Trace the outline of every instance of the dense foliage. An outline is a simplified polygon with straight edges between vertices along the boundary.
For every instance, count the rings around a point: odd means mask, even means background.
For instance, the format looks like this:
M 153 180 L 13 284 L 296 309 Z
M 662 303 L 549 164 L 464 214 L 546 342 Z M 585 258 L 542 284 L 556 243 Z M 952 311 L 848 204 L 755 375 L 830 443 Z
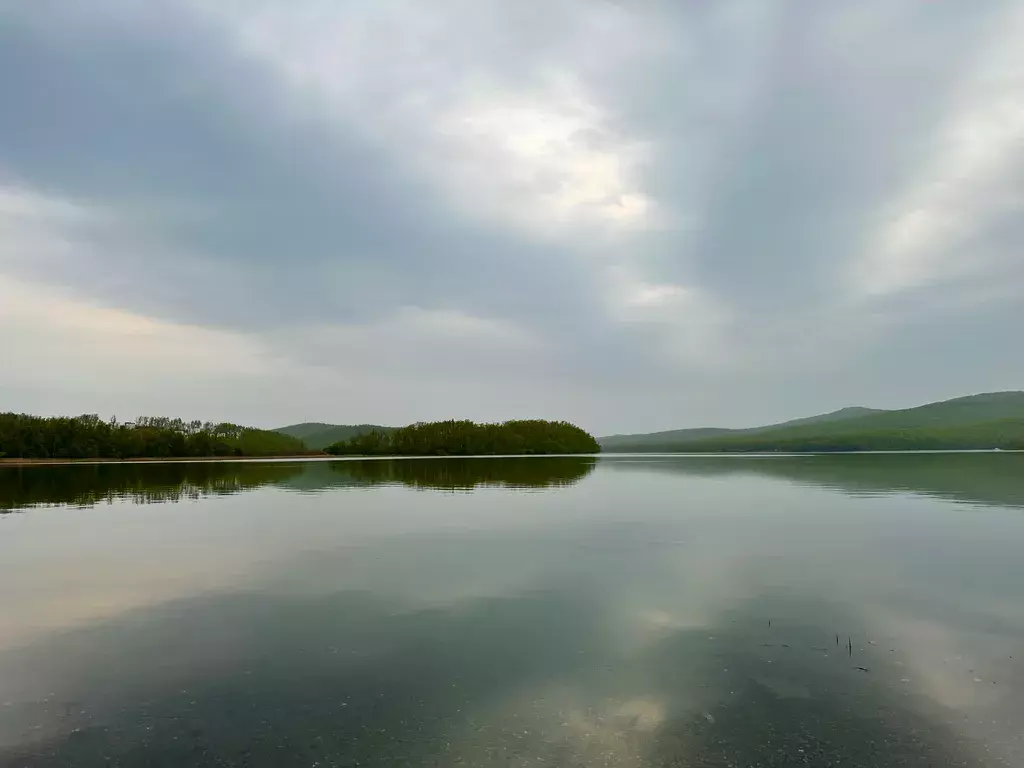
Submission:
M 335 455 L 400 456 L 578 454 L 598 453 L 601 449 L 595 438 L 580 428 L 570 423 L 539 420 L 519 420 L 488 424 L 478 424 L 467 420 L 451 421 L 413 424 L 387 433 L 376 430 L 336 443 L 327 448 L 327 452 Z
M 116 419 L 105 421 L 94 415 L 46 418 L 12 413 L 0 414 L 0 457 L 29 459 L 144 458 L 293 455 L 308 452 L 301 440 L 274 432 L 243 427 L 228 423 L 215 424 L 160 417 L 141 417 L 134 422 L 119 423 Z

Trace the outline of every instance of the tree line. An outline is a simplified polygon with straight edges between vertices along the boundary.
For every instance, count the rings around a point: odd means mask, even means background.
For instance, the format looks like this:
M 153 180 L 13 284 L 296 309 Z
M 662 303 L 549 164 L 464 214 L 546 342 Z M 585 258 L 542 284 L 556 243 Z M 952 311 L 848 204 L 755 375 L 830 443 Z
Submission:
M 43 459 L 87 459 L 98 458 L 121 459 L 295 455 L 309 452 L 301 440 L 274 432 L 225 423 L 216 423 L 157 417 L 141 417 L 132 422 L 118 422 L 116 418 L 105 420 L 96 415 L 85 415 L 74 417 L 40 417 L 23 414 L 3 413 L 0 417 L 0 458 Z
M 480 424 L 467 420 L 450 420 L 437 422 L 418 423 L 387 432 L 376 430 L 335 443 L 327 448 L 327 452 L 334 455 L 393 456 L 527 455 L 542 454 L 582 454 L 599 453 L 600 446 L 594 437 L 579 427 L 565 421 L 521 420 Z

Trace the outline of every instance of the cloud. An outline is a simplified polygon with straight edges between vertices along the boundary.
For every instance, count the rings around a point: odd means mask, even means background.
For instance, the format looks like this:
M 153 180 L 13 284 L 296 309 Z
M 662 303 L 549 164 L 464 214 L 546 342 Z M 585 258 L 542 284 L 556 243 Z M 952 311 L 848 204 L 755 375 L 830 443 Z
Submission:
M 1024 208 L 1024 58 L 1018 42 L 1024 31 L 1024 14 L 1019 7 L 1012 7 L 992 20 L 992 27 L 972 69 L 959 79 L 945 115 L 928 144 L 926 159 L 891 207 L 863 262 L 856 263 L 856 277 L 867 294 L 878 296 L 918 288 L 934 282 L 968 278 L 983 270 L 997 267 L 1011 256 L 1003 243 L 991 241 L 991 234 L 1001 224 L 1019 221 Z
M 639 186 L 639 174 L 650 152 L 641 137 L 624 135 L 587 82 L 588 68 L 601 58 L 603 68 L 626 66 L 639 47 L 630 40 L 649 37 L 650 21 L 619 6 L 565 0 L 552 5 L 544 23 L 491 3 L 455 2 L 426 11 L 412 3 L 356 3 L 344 6 L 316 1 L 297 13 L 291 3 L 264 3 L 257 12 L 231 3 L 197 6 L 203 14 L 221 25 L 241 54 L 263 63 L 276 81 L 295 95 L 289 106 L 307 115 L 319 115 L 400 157 L 404 166 L 464 214 L 549 238 L 570 229 L 578 238 L 580 225 L 617 229 L 649 224 L 655 204 Z M 387 39 L 386 50 L 372 42 Z
M 54 269 L 94 268 L 110 253 L 102 248 L 123 247 L 128 234 L 120 231 L 117 215 L 100 207 L 48 196 L 23 188 L 0 188 L 0 240 L 8 257 L 1 263 L 8 276 L 0 273 L 0 327 L 6 328 L 4 389 L 18 393 L 38 389 L 39 400 L 54 409 L 101 403 L 106 413 L 158 412 L 162 399 L 192 412 L 205 411 L 205 396 L 224 397 L 233 389 L 252 393 L 254 380 L 273 391 L 315 390 L 317 399 L 340 393 L 365 398 L 373 391 L 401 393 L 393 385 L 415 379 L 424 390 L 459 391 L 501 378 L 510 383 L 522 379 L 522 370 L 550 363 L 550 344 L 513 324 L 456 310 L 430 310 L 415 306 L 395 306 L 376 322 L 290 325 L 257 334 L 171 321 L 119 308 L 44 279 Z M 411 421 L 430 415 L 440 418 L 454 416 L 425 391 L 416 404 L 394 408 L 400 419 Z M 468 390 L 463 401 L 470 408 L 475 397 Z M 387 410 L 380 410 L 378 420 L 389 421 Z
M 203 414 L 234 410 L 239 420 L 405 420 L 415 411 L 496 418 L 533 414 L 566 415 L 599 432 L 769 421 L 859 403 L 892 407 L 1003 386 L 1024 373 L 1008 354 L 1020 285 L 1020 230 L 1019 10 L 1009 0 L 986 0 L 967 10 L 868 0 L 796 10 L 782 3 L 552 2 L 540 16 L 527 6 L 495 2 L 325 2 L 159 0 L 143 5 L 104 0 L 87 9 L 67 1 L 0 9 L 0 86 L 5 94 L 5 119 L 0 125 L 0 277 L 48 295 L 220 340 L 277 369 L 244 403 L 208 386 L 227 366 L 148 388 L 155 411 L 204 402 Z M 70 400 L 34 398 L 31 371 L 22 370 L 9 408 L 70 410 Z M 985 345 L 934 331 L 936 327 L 971 327 Z M 970 377 L 942 362 L 966 353 L 974 360 Z M 106 399 L 72 398 L 85 409 L 124 409 Z M 45 390 L 61 362 L 34 374 Z M 293 391 L 305 392 L 302 406 L 283 406 Z M 899 371 L 899 380 L 879 383 L 878 371 Z M 11 393 L 15 375 L 5 370 L 0 383 Z M 125 342 L 110 328 L 111 350 Z
M 643 334 L 652 335 L 668 359 L 684 368 L 695 369 L 719 368 L 729 363 L 734 351 L 730 348 L 734 341 L 731 325 L 733 320 L 728 307 L 698 288 L 671 283 L 650 283 L 634 274 L 628 264 L 610 267 L 608 274 L 609 296 L 609 310 L 616 319 Z
M 56 413 L 101 411 L 127 418 L 161 412 L 165 403 L 192 414 L 208 412 L 202 391 L 223 399 L 231 390 L 244 388 L 253 378 L 276 377 L 274 359 L 260 344 L 232 333 L 159 321 L 119 309 L 94 305 L 47 286 L 0 277 L 0 325 L 4 330 L 4 375 L 0 390 L 8 401 L 31 400 L 44 412 Z

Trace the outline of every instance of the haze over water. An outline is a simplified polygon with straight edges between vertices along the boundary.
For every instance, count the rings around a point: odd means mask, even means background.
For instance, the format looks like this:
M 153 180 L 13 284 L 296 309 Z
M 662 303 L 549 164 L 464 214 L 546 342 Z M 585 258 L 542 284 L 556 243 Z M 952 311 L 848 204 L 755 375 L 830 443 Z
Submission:
M 196 765 L 579 766 L 1020 766 L 1024 758 L 1024 454 L 785 456 L 781 457 L 670 456 L 118 465 L 0 467 L 0 651 L 0 766 Z

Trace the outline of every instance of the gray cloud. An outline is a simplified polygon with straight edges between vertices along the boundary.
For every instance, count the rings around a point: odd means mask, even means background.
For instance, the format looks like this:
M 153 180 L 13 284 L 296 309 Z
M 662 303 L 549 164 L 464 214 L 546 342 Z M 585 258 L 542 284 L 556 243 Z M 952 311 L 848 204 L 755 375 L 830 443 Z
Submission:
M 854 403 L 891 406 L 1017 384 L 1024 370 L 1011 353 L 1023 319 L 1015 301 L 1021 287 L 1024 68 L 1016 43 L 1024 18 L 1009 0 L 938 9 L 915 3 L 596 3 L 561 0 L 537 15 L 526 6 L 453 0 L 430 8 L 403 2 L 128 3 L 106 0 L 85 11 L 72 2 L 0 7 L 0 296 L 11 296 L 0 323 L 20 370 L 0 370 L 0 394 L 18 410 L 101 410 L 185 408 L 265 424 L 302 418 L 399 421 L 460 414 L 493 419 L 532 414 L 571 417 L 598 432 L 775 419 Z M 103 348 L 105 374 L 84 359 L 40 364 L 37 351 L 86 346 Z M 131 375 L 133 386 L 115 398 L 124 371 L 142 366 L 134 346 L 142 326 L 164 357 Z M 249 398 L 225 394 L 254 370 L 264 372 Z

